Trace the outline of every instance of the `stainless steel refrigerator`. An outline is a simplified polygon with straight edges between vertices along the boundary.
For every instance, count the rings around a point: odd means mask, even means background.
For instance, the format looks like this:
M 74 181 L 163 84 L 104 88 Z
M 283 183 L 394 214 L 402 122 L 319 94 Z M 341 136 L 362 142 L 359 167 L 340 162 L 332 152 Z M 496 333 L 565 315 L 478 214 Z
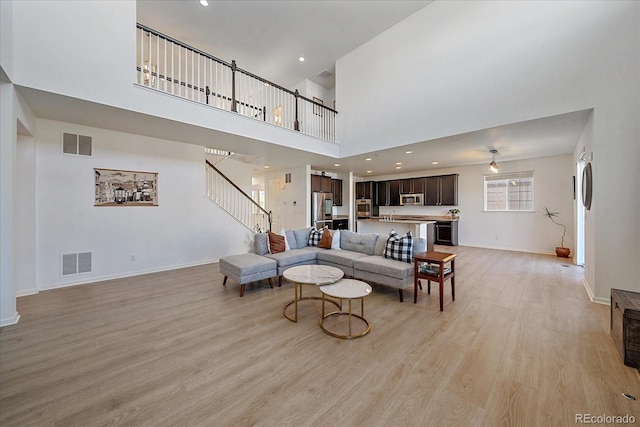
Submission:
M 325 226 L 332 228 L 332 193 L 313 192 L 312 197 L 312 210 L 311 225 L 315 226 L 319 229 Z

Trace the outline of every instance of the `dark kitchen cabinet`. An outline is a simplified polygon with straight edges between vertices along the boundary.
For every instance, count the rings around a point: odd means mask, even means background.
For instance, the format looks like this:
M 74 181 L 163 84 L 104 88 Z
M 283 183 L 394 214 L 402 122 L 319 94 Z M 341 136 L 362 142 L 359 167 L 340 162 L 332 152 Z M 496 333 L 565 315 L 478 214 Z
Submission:
M 374 194 L 375 196 L 373 202 L 374 206 L 389 206 L 389 200 L 388 181 L 379 181 L 375 183 L 375 190 Z
M 458 188 L 458 175 L 456 174 L 449 175 L 426 177 L 424 181 L 424 204 L 428 206 L 457 206 L 458 202 L 457 198 Z
M 327 176 L 311 174 L 311 192 L 323 192 L 332 193 L 332 181 L 331 177 Z
M 412 178 L 410 179 L 402 179 L 400 183 L 401 187 L 400 188 L 400 194 L 424 194 L 424 182 L 425 178 Z
M 458 246 L 458 221 L 436 221 L 435 226 L 435 244 L 441 245 Z
M 356 199 L 371 199 L 372 197 L 372 190 L 373 182 L 371 181 L 365 181 L 363 182 L 357 182 L 356 185 Z
M 401 180 L 393 180 L 388 182 L 389 202 L 389 206 L 400 206 L 400 193 Z
M 342 190 L 343 180 L 339 179 L 331 179 L 331 190 L 333 197 L 332 196 L 333 205 L 336 206 L 342 206 L 343 202 L 342 201 Z

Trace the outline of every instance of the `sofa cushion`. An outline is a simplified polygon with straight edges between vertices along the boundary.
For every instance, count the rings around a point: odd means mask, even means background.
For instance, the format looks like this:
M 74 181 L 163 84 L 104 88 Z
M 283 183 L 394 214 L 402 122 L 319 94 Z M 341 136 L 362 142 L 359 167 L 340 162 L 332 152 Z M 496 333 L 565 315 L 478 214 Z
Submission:
M 413 239 L 412 255 L 426 252 L 426 239 L 422 238 Z
M 286 250 L 285 237 L 281 235 L 268 231 L 269 253 L 274 254 L 287 251 Z
M 332 235 L 331 249 L 338 250 L 340 250 L 340 230 L 335 230 Z
M 344 229 L 341 233 L 341 244 L 340 242 L 341 249 L 359 252 L 369 255 L 373 255 L 374 253 L 375 245 L 378 238 L 378 234 L 359 234 Z
M 286 251 L 287 251 L 291 249 L 291 248 L 288 241 L 285 229 L 284 230 L 284 226 L 277 234 L 284 237 L 285 252 Z
M 414 268 L 413 263 L 400 262 L 400 261 L 378 256 L 369 256 L 355 259 L 353 263 L 354 270 L 362 270 L 371 273 L 385 276 L 389 276 L 396 279 L 404 279 L 413 275 Z M 357 276 L 357 271 L 353 274 Z
M 296 249 L 298 248 L 297 243 L 294 232 L 291 230 L 287 230 L 285 233 L 286 240 L 288 244 L 289 248 L 286 250 L 292 249 Z
M 301 249 L 307 247 L 309 238 L 310 232 L 312 228 L 308 227 L 303 229 L 293 230 L 293 233 L 295 237 L 297 249 Z
M 310 232 L 307 244 L 309 246 L 317 246 L 320 242 L 323 232 L 323 230 L 319 230 L 313 229 Z
M 317 254 L 317 259 L 335 264 L 342 265 L 349 267 L 353 267 L 353 260 L 363 257 L 367 257 L 367 255 L 363 253 L 359 252 L 344 250 L 337 251 L 335 250 L 328 251 L 319 251 Z
M 256 254 L 260 255 L 264 255 L 269 253 L 268 241 L 268 237 L 267 233 L 256 233 L 254 236 L 254 249 Z
M 384 253 L 384 257 L 406 262 L 411 264 L 412 260 L 412 236 L 409 230 L 404 237 L 400 237 L 394 229 L 392 229 L 387 240 L 387 242 Z
M 310 261 L 315 261 L 316 257 L 316 252 L 304 249 L 293 249 L 289 251 L 265 255 L 265 257 L 272 259 L 276 261 L 278 267 L 286 267 L 295 264 L 302 263 Z
M 330 231 L 326 228 L 325 228 L 322 234 L 322 236 L 318 245 L 319 248 L 330 249 L 331 249 L 332 239 L 332 237 Z

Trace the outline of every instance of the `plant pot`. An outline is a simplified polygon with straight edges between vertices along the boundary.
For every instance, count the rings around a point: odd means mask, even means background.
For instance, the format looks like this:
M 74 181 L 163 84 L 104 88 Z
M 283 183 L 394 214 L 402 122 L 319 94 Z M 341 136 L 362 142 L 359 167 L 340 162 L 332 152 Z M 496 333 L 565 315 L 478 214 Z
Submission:
M 570 253 L 570 248 L 562 247 L 556 247 L 555 250 L 557 256 L 560 257 L 568 258 Z

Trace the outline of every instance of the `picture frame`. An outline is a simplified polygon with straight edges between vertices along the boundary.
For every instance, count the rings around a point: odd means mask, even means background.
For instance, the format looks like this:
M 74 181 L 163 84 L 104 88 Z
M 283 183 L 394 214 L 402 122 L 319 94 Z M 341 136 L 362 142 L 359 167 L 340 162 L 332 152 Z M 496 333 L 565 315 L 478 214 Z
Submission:
M 94 206 L 104 207 L 107 206 L 113 207 L 136 206 L 158 206 L 158 173 L 152 172 L 133 171 L 112 169 L 94 168 L 95 199 Z

